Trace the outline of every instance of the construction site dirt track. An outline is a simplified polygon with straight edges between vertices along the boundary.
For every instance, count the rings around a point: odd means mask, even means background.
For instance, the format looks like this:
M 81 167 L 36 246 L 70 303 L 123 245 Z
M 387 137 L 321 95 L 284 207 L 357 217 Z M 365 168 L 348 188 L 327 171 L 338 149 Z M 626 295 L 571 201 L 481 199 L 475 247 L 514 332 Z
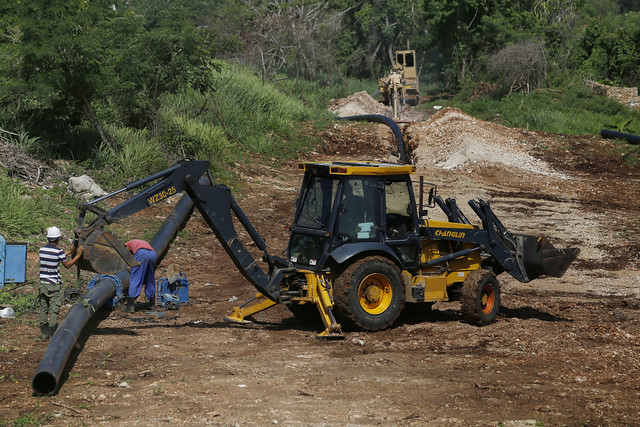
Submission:
M 450 108 L 427 113 L 417 108 L 415 118 L 402 124 L 419 173 L 438 186 L 439 195 L 455 198 L 473 223 L 479 222 L 465 203 L 476 196 L 491 202 L 493 210 L 511 232 L 546 235 L 557 247 L 579 247 L 582 253 L 562 278 L 543 278 L 523 285 L 506 274 L 498 276 L 502 289 L 502 305 L 496 322 L 482 328 L 461 322 L 458 302 L 436 303 L 430 311 L 405 313 L 394 327 L 380 332 L 346 332 L 344 340 L 327 341 L 316 338 L 323 325 L 299 323 L 283 305 L 256 315 L 251 325 L 234 325 L 223 321 L 233 308 L 257 293 L 239 274 L 199 214 L 195 214 L 171 246 L 157 276 L 170 264 L 179 264 L 189 280 L 189 303 L 160 313 L 101 311 L 84 331 L 64 373 L 59 391 L 52 397 L 32 397 L 31 381 L 47 343 L 40 340 L 35 322 L 0 319 L 0 419 L 7 423 L 31 413 L 50 425 L 394 425 L 439 426 L 640 425 L 640 235 L 640 168 L 625 165 L 616 143 L 596 137 L 541 134 L 482 121 Z M 266 158 L 240 172 L 246 184 L 239 202 L 275 255 L 285 248 L 301 176 L 295 163 L 299 160 L 369 160 L 396 161 L 391 132 L 382 124 L 337 121 L 323 133 L 324 147 L 282 168 Z M 166 217 L 175 202 L 170 200 L 130 218 L 120 230 L 122 239 L 135 237 Z M 29 265 L 38 264 L 30 252 Z M 429 217 L 440 218 L 435 209 Z

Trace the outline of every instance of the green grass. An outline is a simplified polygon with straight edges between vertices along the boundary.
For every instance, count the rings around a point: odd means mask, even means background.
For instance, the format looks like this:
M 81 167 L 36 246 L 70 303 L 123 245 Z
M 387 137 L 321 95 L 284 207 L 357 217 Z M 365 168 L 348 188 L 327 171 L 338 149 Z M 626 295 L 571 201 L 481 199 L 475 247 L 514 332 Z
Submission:
M 164 158 L 162 146 L 151 136 L 149 131 L 112 125 L 107 125 L 106 129 L 111 138 L 111 145 L 101 144 L 93 155 L 93 165 L 97 167 L 97 176 L 103 182 L 107 182 L 118 185 L 133 180 L 145 177 L 151 173 L 164 169 L 168 165 Z
M 64 227 L 68 224 L 61 224 L 58 219 L 65 208 L 57 200 L 57 195 L 63 196 L 56 190 L 46 192 L 42 190 L 30 191 L 23 185 L 17 181 L 7 176 L 6 172 L 0 169 L 0 206 L 0 232 L 7 240 L 38 234 L 55 221 L 58 227 Z
M 319 83 L 300 80 L 284 79 L 286 80 L 279 80 L 274 84 L 285 93 L 292 97 L 301 100 L 307 106 L 324 113 L 329 100 L 348 96 L 354 93 L 363 91 L 372 94 L 378 90 L 377 82 L 373 80 L 345 79 L 344 80 Z
M 227 176 L 236 163 L 257 161 L 255 155 L 271 158 L 286 159 L 309 147 L 314 142 L 304 136 L 300 124 L 320 119 L 330 120 L 331 116 L 324 107 L 328 93 L 318 86 L 310 93 L 313 101 L 323 104 L 319 110 L 295 94 L 294 83 L 265 84 L 256 76 L 248 70 L 232 65 L 224 64 L 221 71 L 212 76 L 210 91 L 203 93 L 188 89 L 176 94 L 169 94 L 163 97 L 159 115 L 159 131 L 166 151 L 211 161 L 214 176 Z
M 34 294 L 27 294 L 16 290 L 16 292 L 5 292 L 5 289 L 0 289 L 0 304 L 7 304 L 12 306 L 16 313 L 16 316 L 20 316 L 31 311 L 35 310 L 38 306 L 37 296 Z M 8 285 L 5 287 L 9 288 L 12 285 Z
M 528 95 L 521 93 L 513 93 L 503 97 L 487 96 L 468 102 L 468 96 L 458 96 L 451 100 L 440 100 L 432 102 L 428 106 L 437 104 L 456 107 L 473 116 L 490 121 L 497 120 L 505 126 L 548 132 L 574 135 L 593 134 L 599 135 L 600 131 L 605 128 L 634 133 L 640 132 L 640 112 L 632 110 L 607 97 L 594 94 L 590 89 L 580 84 L 573 84 L 562 88 L 550 90 L 546 89 L 535 90 Z
M 44 424 L 49 421 L 53 418 L 51 414 L 47 414 L 43 413 L 38 415 L 36 414 L 26 413 L 20 417 L 16 418 L 9 424 L 0 423 L 0 427 L 5 425 L 15 427 L 38 426 Z
M 261 158 L 287 159 L 317 143 L 300 124 L 322 120 L 329 121 L 331 114 L 325 110 L 327 99 L 359 83 L 351 82 L 340 87 L 319 85 L 305 82 L 279 81 L 275 84 L 264 83 L 250 70 L 231 64 L 222 63 L 220 72 L 212 73 L 209 91 L 202 92 L 189 88 L 162 96 L 153 129 L 134 129 L 108 123 L 104 126 L 111 143 L 99 145 L 85 165 L 96 171 L 94 175 L 103 186 L 114 189 L 163 169 L 181 158 L 188 157 L 210 161 L 213 176 L 222 183 L 233 182 L 235 164 L 253 162 Z M 312 103 L 307 102 L 307 94 Z

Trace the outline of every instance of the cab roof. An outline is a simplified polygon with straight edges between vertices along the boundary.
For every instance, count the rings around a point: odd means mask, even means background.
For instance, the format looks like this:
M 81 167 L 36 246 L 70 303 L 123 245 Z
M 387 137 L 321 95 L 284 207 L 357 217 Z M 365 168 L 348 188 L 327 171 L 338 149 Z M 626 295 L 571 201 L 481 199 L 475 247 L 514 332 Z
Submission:
M 304 170 L 305 172 L 312 171 L 319 173 L 333 175 L 407 175 L 415 173 L 416 169 L 414 165 L 397 164 L 376 162 L 365 162 L 336 161 L 332 162 L 325 162 L 311 163 L 303 162 L 299 163 L 299 170 Z

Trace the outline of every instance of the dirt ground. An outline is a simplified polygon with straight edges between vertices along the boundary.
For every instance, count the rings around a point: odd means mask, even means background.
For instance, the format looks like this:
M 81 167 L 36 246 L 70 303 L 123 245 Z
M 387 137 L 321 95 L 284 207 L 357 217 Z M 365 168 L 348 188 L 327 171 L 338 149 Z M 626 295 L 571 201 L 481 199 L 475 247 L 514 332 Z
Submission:
M 497 322 L 480 328 L 461 322 L 458 302 L 436 303 L 430 312 L 402 316 L 392 329 L 374 333 L 346 332 L 344 340 L 327 341 L 315 338 L 322 325 L 298 323 L 282 305 L 257 315 L 250 326 L 233 325 L 223 321 L 235 306 L 256 294 L 236 270 L 200 216 L 195 215 L 173 243 L 158 272 L 171 263 L 179 264 L 189 280 L 189 303 L 160 313 L 101 311 L 83 333 L 69 361 L 58 392 L 52 397 L 33 397 L 30 383 L 47 345 L 38 337 L 35 314 L 27 319 L 0 319 L 0 419 L 8 426 L 16 420 L 37 420 L 48 425 L 284 425 L 345 426 L 376 425 L 455 426 L 640 426 L 640 236 L 640 168 L 625 166 L 616 143 L 591 136 L 577 137 L 514 130 L 472 118 L 457 110 L 446 110 L 414 113 L 423 119 L 403 123 L 406 140 L 411 145 L 419 174 L 437 185 L 440 196 L 455 198 L 472 222 L 478 223 L 465 201 L 478 196 L 489 202 L 509 231 L 544 234 L 558 247 L 580 247 L 580 255 L 563 278 L 542 278 L 523 285 L 506 274 L 499 275 L 503 300 Z M 238 201 L 274 253 L 284 250 L 301 176 L 294 163 L 276 168 L 266 158 L 241 173 L 249 195 Z M 391 134 L 383 125 L 338 122 L 323 135 L 325 147 L 302 160 L 393 160 Z M 127 221 L 128 238 L 154 220 L 162 221 L 175 201 L 151 208 Z

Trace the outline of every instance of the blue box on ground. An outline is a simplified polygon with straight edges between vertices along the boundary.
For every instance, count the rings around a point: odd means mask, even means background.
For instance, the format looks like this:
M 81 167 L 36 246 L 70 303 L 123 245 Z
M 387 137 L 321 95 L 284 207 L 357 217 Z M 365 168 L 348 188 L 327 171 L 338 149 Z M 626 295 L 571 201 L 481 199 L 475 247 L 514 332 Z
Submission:
M 157 291 L 156 299 L 160 304 L 164 304 L 168 302 L 172 302 L 177 298 L 180 304 L 189 303 L 189 284 L 185 274 L 181 272 L 180 278 L 171 283 L 170 284 L 167 278 L 163 278 L 157 281 L 156 287 Z M 172 296 L 170 298 L 166 295 Z

